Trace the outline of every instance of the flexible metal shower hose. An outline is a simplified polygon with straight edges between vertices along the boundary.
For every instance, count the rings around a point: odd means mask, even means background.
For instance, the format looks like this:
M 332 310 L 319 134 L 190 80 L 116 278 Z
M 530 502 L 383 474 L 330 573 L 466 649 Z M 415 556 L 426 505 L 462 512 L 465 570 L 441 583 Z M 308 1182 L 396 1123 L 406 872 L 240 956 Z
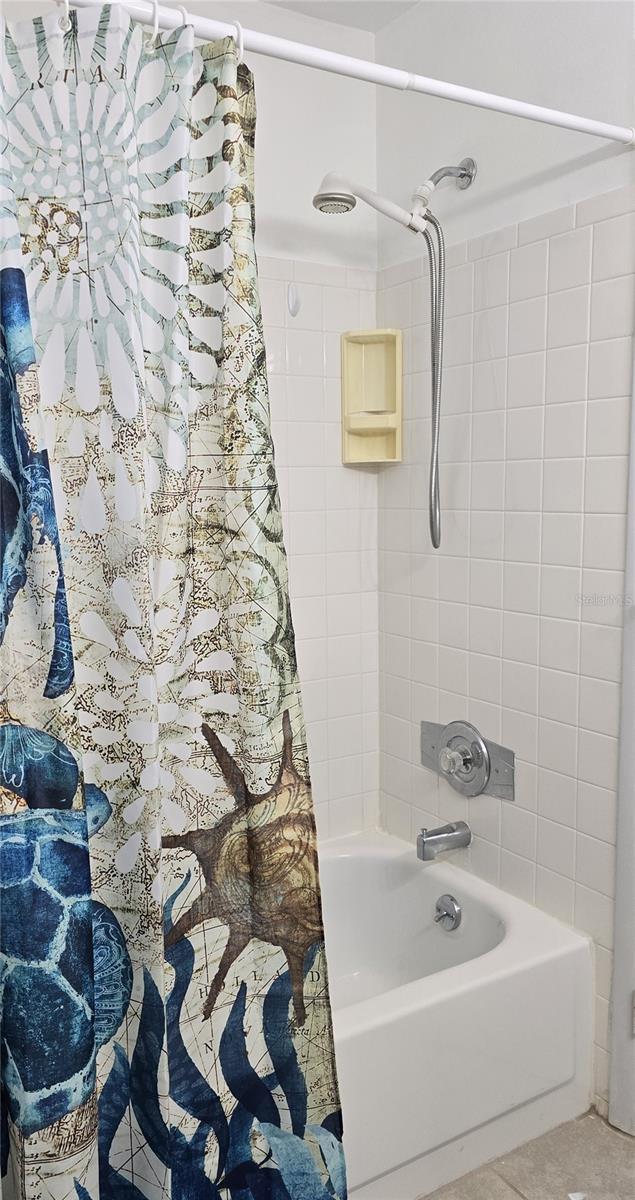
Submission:
M 430 268 L 431 330 L 432 426 L 429 489 L 429 519 L 431 539 L 434 549 L 439 548 L 441 539 L 440 493 L 439 476 L 439 447 L 443 349 L 445 283 L 445 248 L 442 228 L 437 218 L 428 210 L 425 215 L 436 235 L 436 243 L 428 228 L 424 231 L 428 252 Z

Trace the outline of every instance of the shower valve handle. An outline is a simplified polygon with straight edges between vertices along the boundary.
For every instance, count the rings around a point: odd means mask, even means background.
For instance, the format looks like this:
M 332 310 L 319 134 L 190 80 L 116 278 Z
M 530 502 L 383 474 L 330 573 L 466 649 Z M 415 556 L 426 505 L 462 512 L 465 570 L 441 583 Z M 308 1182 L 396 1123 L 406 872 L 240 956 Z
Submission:
M 439 767 L 444 774 L 455 774 L 461 770 L 468 771 L 472 765 L 472 756 L 467 748 L 462 752 L 447 746 L 444 746 L 439 753 Z
M 459 720 L 445 725 L 425 721 L 421 723 L 421 764 L 438 774 L 455 790 L 464 796 L 474 797 L 484 792 L 509 800 L 514 800 L 514 755 L 512 751 L 493 742 L 485 740 L 476 728 L 468 722 Z

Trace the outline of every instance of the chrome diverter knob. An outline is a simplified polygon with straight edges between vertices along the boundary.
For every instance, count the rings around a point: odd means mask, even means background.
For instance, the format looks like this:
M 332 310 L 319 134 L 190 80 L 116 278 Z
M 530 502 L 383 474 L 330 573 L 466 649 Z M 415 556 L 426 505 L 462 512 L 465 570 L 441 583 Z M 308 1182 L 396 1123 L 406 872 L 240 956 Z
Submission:
M 471 752 L 463 753 L 447 746 L 442 748 L 439 754 L 439 766 L 441 771 L 446 774 L 453 774 L 462 770 L 469 771 L 472 764 Z

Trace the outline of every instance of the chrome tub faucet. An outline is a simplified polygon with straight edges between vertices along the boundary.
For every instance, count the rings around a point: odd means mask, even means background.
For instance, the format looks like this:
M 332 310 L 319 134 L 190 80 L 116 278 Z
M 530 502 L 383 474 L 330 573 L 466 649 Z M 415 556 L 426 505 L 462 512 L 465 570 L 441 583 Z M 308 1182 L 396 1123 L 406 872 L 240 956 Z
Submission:
M 467 847 L 471 844 L 472 837 L 471 829 L 465 821 L 456 821 L 434 829 L 422 829 L 417 838 L 417 857 L 423 861 L 432 861 L 441 853 Z

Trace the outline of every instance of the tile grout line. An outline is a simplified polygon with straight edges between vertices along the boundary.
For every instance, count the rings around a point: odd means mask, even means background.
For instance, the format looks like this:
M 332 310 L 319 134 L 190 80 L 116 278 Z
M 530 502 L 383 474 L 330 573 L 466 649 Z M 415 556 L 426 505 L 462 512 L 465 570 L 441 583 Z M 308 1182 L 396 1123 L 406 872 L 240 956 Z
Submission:
M 522 1192 L 512 1183 L 504 1177 L 498 1169 L 496 1163 L 500 1160 L 495 1160 L 494 1164 L 490 1164 L 490 1168 L 495 1175 L 503 1182 L 508 1189 L 523 1200 L 529 1200 L 526 1193 Z

